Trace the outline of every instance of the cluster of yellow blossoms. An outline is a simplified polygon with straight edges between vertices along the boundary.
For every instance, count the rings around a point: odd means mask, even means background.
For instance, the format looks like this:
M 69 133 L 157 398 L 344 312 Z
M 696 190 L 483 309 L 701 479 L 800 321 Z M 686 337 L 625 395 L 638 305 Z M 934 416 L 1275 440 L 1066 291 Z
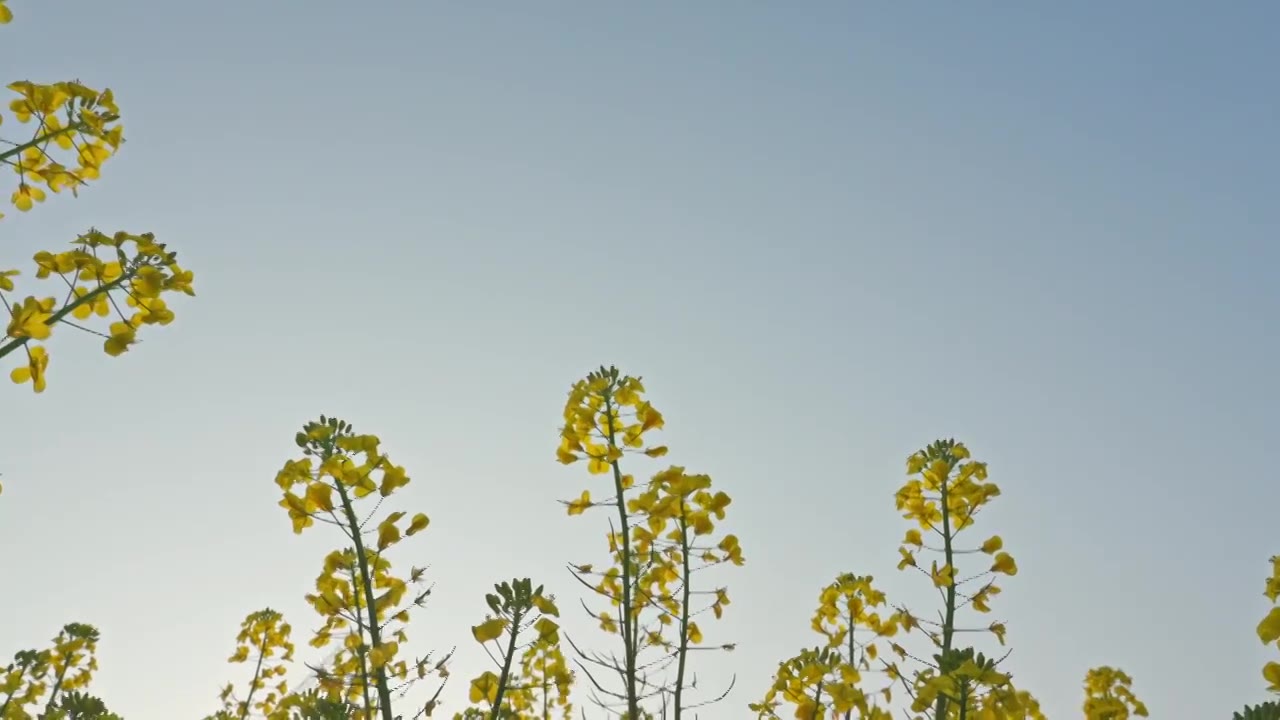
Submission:
M 14 278 L 20 271 L 0 268 L 0 302 L 9 315 L 5 336 L 0 339 L 0 358 L 20 349 L 25 350 L 26 362 L 10 371 L 13 382 L 30 383 L 36 393 L 45 390 L 49 356 L 46 346 L 37 343 L 48 339 L 57 323 L 67 325 L 104 337 L 104 351 L 113 356 L 122 355 L 135 341 L 139 326 L 168 324 L 174 317 L 162 295 L 171 291 L 193 295 L 192 273 L 176 265 L 176 256 L 148 234 L 115 233 L 110 235 L 91 229 L 72 242 L 74 249 L 57 253 L 42 251 L 35 254 L 36 279 L 59 278 L 63 300 L 50 296 L 9 297 L 4 294 L 16 292 Z M 101 166 L 123 142 L 118 108 L 110 90 L 99 92 L 74 81 L 44 85 L 21 80 L 7 86 L 19 96 L 8 104 L 12 118 L 33 128 L 29 140 L 0 138 L 0 162 L 13 168 L 19 179 L 10 202 L 24 212 L 46 199 L 45 189 L 57 193 L 68 188 L 74 195 L 80 186 L 99 176 Z M 81 325 L 84 321 L 115 316 L 104 332 Z M 0 19 L 7 19 L 9 10 L 0 4 Z
M 376 706 L 388 706 L 392 679 L 400 686 L 410 682 L 410 663 L 398 655 L 405 638 L 410 606 L 422 606 L 430 591 L 422 592 L 406 605 L 409 586 L 423 582 L 424 570 L 413 568 L 407 581 L 392 574 L 385 552 L 404 538 L 420 533 L 430 522 L 424 513 L 389 512 L 366 539 L 366 518 L 357 513 L 356 501 L 372 495 L 386 498 L 411 481 L 403 467 L 395 466 L 381 450 L 379 437 L 355 433 L 350 423 L 321 415 L 320 421 L 308 423 L 295 438 L 305 457 L 287 461 L 275 479 L 284 494 L 279 504 L 287 511 L 295 533 L 300 533 L 318 519 L 341 528 L 354 547 L 333 551 L 325 558 L 323 570 L 306 600 L 325 621 L 309 644 L 323 649 L 340 633 L 344 634 L 341 647 L 318 680 L 329 699 L 369 705 L 368 695 L 376 690 Z M 413 662 L 419 680 L 430 672 L 425 659 Z M 442 660 L 434 669 L 441 677 L 447 676 Z
M 804 650 L 779 665 L 773 683 L 761 701 L 748 706 L 759 718 L 778 719 L 778 709 L 784 705 L 794 706 L 796 718 L 826 717 L 830 714 L 841 716 L 856 710 L 860 717 L 876 720 L 891 717 L 888 711 L 875 705 L 870 694 L 860 687 L 864 672 L 872 669 L 871 662 L 876 662 L 892 680 L 897 667 L 880 660 L 878 642 L 897 633 L 900 622 L 898 612 L 882 616 L 880 610 L 886 603 L 884 594 L 873 587 L 873 577 L 844 573 L 821 591 L 811 627 L 827 641 L 823 646 Z M 892 698 L 890 686 L 875 691 L 888 703 Z
M 410 663 L 399 656 L 401 645 L 407 641 L 406 627 L 410 617 L 409 606 L 421 606 L 428 593 L 420 593 L 409 603 L 405 603 L 410 586 L 423 582 L 424 570 L 413 568 L 408 581 L 391 574 L 391 563 L 380 554 L 374 554 L 367 562 L 371 592 L 367 593 L 359 558 L 355 550 L 348 548 L 330 552 L 315 583 L 315 590 L 304 597 L 324 622 L 308 643 L 315 648 L 326 648 L 336 636 L 341 636 L 341 646 L 319 676 L 319 687 L 331 698 L 356 703 L 376 687 L 370 678 L 381 674 L 402 683 L 410 679 Z M 426 677 L 428 666 L 424 661 L 416 661 L 414 667 L 419 678 Z M 370 616 L 377 618 L 379 629 L 376 642 L 369 631 Z M 373 612 L 369 612 L 371 596 Z
M 613 474 L 612 498 L 594 501 L 589 490 L 565 504 L 569 515 L 578 515 L 595 506 L 613 507 L 618 522 L 607 536 L 612 565 L 599 573 L 589 565 L 571 566 L 580 579 L 597 575 L 594 590 L 608 599 L 612 609 L 590 613 L 603 630 L 622 636 L 625 667 L 614 668 L 633 678 L 641 651 L 658 647 L 665 658 L 647 666 L 652 674 L 674 664 L 676 673 L 670 689 L 676 705 L 685 704 L 686 657 L 690 646 L 704 643 L 703 629 L 691 618 L 708 608 L 719 619 L 730 602 L 726 588 L 694 590 L 693 574 L 718 564 L 742 565 L 744 561 L 738 537 L 728 533 L 717 540 L 711 539 L 732 500 L 726 493 L 713 490 L 711 478 L 674 465 L 657 473 L 641 488 L 632 475 L 623 472 L 620 462 L 628 452 L 655 458 L 668 454 L 666 446 L 646 444 L 647 433 L 664 427 L 663 415 L 644 397 L 645 389 L 640 379 L 623 375 L 615 368 L 602 368 L 573 385 L 566 402 L 557 459 L 565 465 L 586 459 L 590 474 Z M 626 695 L 628 715 L 637 712 L 638 691 L 629 685 Z M 705 608 L 691 608 L 694 595 L 712 597 Z
M 1273 568 L 1271 574 L 1266 580 L 1264 594 L 1273 606 L 1257 627 L 1257 633 L 1263 644 L 1280 646 L 1280 606 L 1276 605 L 1280 595 L 1280 555 L 1269 558 Z M 1266 663 L 1263 669 L 1263 677 L 1267 681 L 1269 692 L 1280 693 L 1280 662 L 1271 661 Z
M 553 708 L 566 720 L 573 716 L 568 694 L 575 676 L 568 668 L 560 648 L 560 627 L 552 618 L 560 615 L 553 598 L 544 594 L 542 586 L 534 588 L 528 578 L 495 585 L 495 592 L 485 596 L 491 613 L 480 625 L 472 627 L 473 638 L 483 646 L 493 642 L 496 650 L 485 650 L 499 664 L 499 672 L 485 671 L 470 682 L 469 701 L 478 705 L 455 715 L 455 720 L 467 720 L 483 718 L 503 718 L 514 720 L 550 717 Z M 519 644 L 531 629 L 535 633 L 534 640 Z M 517 669 L 515 654 L 523 648 Z
M 295 439 L 307 457 L 288 461 L 276 476 L 276 483 L 284 493 L 279 505 L 287 510 L 296 534 L 313 525 L 316 517 L 328 515 L 334 523 L 351 525 L 355 521 L 353 501 L 377 493 L 384 498 L 411 482 L 404 468 L 392 464 L 387 455 L 379 453 L 380 439 L 375 435 L 351 433 L 348 425 L 338 419 L 321 416 L 321 421 L 307 424 Z M 399 522 L 406 513 L 393 513 L 378 526 L 379 551 L 400 540 Z M 427 527 L 429 520 L 419 512 L 408 524 L 404 534 L 413 535 Z M 319 467 L 314 466 L 312 457 L 320 458 Z M 293 489 L 300 486 L 303 494 L 296 494 Z M 379 473 L 379 481 L 374 480 L 374 472 Z M 339 500 L 335 505 L 335 492 Z
M 915 521 L 918 526 L 907 531 L 899 551 L 899 570 L 911 567 L 927 574 L 934 585 L 947 593 L 948 617 L 953 623 L 955 611 L 966 604 L 981 613 L 990 612 L 989 601 L 1002 590 L 993 580 L 996 574 L 1017 575 L 1017 566 L 1013 557 L 1003 550 L 1003 540 L 998 536 L 990 536 L 977 548 L 959 548 L 955 544 L 958 534 L 973 525 L 974 518 L 985 505 L 1000 494 L 999 486 L 989 481 L 986 463 L 972 461 L 967 446 L 953 441 L 939 441 L 907 458 L 907 474 L 912 477 L 896 492 L 895 503 L 906 519 Z M 992 564 L 985 570 L 968 577 L 959 576 L 957 556 L 977 552 L 993 556 Z M 916 555 L 921 549 L 928 549 L 943 556 L 941 565 L 934 560 L 927 571 L 919 566 Z M 940 647 L 944 644 L 940 632 L 948 642 L 955 625 L 948 630 L 931 622 L 938 632 L 931 632 Z M 1004 624 L 996 622 L 987 627 L 1003 645 L 1006 631 Z M 982 580 L 982 584 L 972 591 L 965 591 L 962 586 Z M 937 545 L 928 545 L 922 531 L 927 532 Z
M 99 634 L 94 626 L 78 623 L 72 623 L 65 626 L 54 638 L 52 648 L 39 651 L 26 650 L 16 653 L 14 660 L 0 672 L 0 717 L 25 720 L 34 717 L 24 709 L 42 704 L 57 708 L 57 699 L 76 699 L 73 694 L 89 686 L 93 674 L 98 668 L 96 653 Z
M 236 652 L 227 660 L 232 663 L 246 663 L 252 658 L 255 664 L 254 675 L 249 681 L 246 696 L 242 701 L 235 698 L 233 684 L 226 684 L 219 696 L 224 708 L 216 717 L 237 718 L 247 717 L 251 711 L 269 717 L 277 716 L 281 702 L 288 694 L 288 687 L 284 677 L 288 671 L 287 663 L 293 659 L 294 647 L 290 641 L 291 627 L 278 612 L 268 608 L 249 614 L 242 623 L 237 639 Z M 266 687 L 275 676 L 281 678 L 271 689 Z M 264 689 L 268 691 L 264 697 L 257 694 Z
M 119 124 L 119 111 L 111 90 L 97 91 L 78 82 L 61 82 L 45 85 L 20 80 L 7 86 L 20 96 L 9 103 L 10 115 L 19 123 L 31 125 L 31 136 L 26 140 L 0 138 L 7 149 L 0 151 L 0 162 L 13 168 L 18 177 L 18 185 L 11 195 L 11 203 L 22 212 L 47 199 L 45 189 L 57 193 L 68 188 L 73 194 L 88 181 L 99 178 L 101 165 L 116 152 L 123 141 L 123 126 Z
M 989 599 L 1000 591 L 991 578 L 998 574 L 1015 575 L 1018 568 L 998 535 L 990 537 L 977 548 L 958 548 L 954 542 L 960 532 L 971 526 L 979 510 L 1000 492 L 996 485 L 988 481 L 986 464 L 972 461 L 965 445 L 952 441 L 939 441 L 912 455 L 907 462 L 908 482 L 896 493 L 896 507 L 918 526 L 908 530 L 901 546 L 899 569 L 913 568 L 927 575 L 943 593 L 944 603 L 939 622 L 924 619 L 903 608 L 887 611 L 885 595 L 873 586 L 871 577 L 844 573 L 822 590 L 811 625 L 826 640 L 825 644 L 782 662 L 763 701 L 749 705 L 759 718 L 775 719 L 781 706 L 793 706 L 796 718 L 841 717 L 856 710 L 860 717 L 887 718 L 890 711 L 873 703 L 873 695 L 886 704 L 892 702 L 894 683 L 901 683 L 911 700 L 910 708 L 915 714 L 933 710 L 938 717 L 968 717 L 977 720 L 1042 719 L 1037 700 L 1012 685 L 1007 675 L 996 670 L 996 662 L 969 648 L 953 648 L 957 610 L 969 604 L 980 612 L 990 612 Z M 926 627 L 937 652 L 932 662 L 918 659 L 892 639 L 898 632 Z M 956 556 L 980 552 L 994 557 L 991 566 L 970 577 L 958 576 Z M 928 571 L 919 567 L 916 555 L 923 548 L 943 555 L 941 566 L 935 560 Z M 881 673 L 890 683 L 869 692 L 860 686 L 867 672 Z M 904 672 L 897 662 L 910 659 L 924 666 L 912 673 Z M 1005 627 L 994 622 L 988 628 L 1003 644 Z M 881 644 L 886 642 L 898 660 L 884 659 Z M 963 585 L 982 582 L 974 591 L 963 591 Z
M 1038 701 L 1028 693 L 1013 687 L 1009 675 L 996 671 L 997 661 L 985 657 L 971 648 L 959 650 L 946 650 L 934 656 L 936 667 L 927 668 L 916 675 L 911 710 L 920 713 L 937 706 L 939 699 L 945 699 L 944 711 L 946 717 L 961 717 L 976 720 L 1045 720 Z
M 1137 698 L 1131 690 L 1132 678 L 1119 669 L 1103 666 L 1088 671 L 1084 682 L 1085 696 L 1083 711 L 1086 720 L 1129 720 L 1130 716 L 1147 717 L 1149 713 L 1144 703 Z
M 593 474 L 604 474 L 609 472 L 626 451 L 640 451 L 651 457 L 666 455 L 667 449 L 661 445 L 645 449 L 644 434 L 664 427 L 663 415 L 641 396 L 646 392 L 640 379 L 620 375 L 615 368 L 603 369 L 574 384 L 565 406 L 560 448 L 556 451 L 560 463 L 569 464 L 584 458 L 588 460 L 588 470 Z
M 12 370 L 11 379 L 18 383 L 31 382 L 36 393 L 46 388 L 46 373 L 49 357 L 45 347 L 34 342 L 48 340 L 56 324 L 66 324 L 105 337 L 104 351 L 111 356 L 120 356 L 137 342 L 136 332 L 142 325 L 168 325 L 175 317 L 163 297 L 164 293 L 179 292 L 193 296 L 192 273 L 177 265 L 175 256 L 149 234 L 136 235 L 120 232 L 110 236 L 92 229 L 73 242 L 77 249 L 60 253 L 39 252 L 34 256 L 38 280 L 57 276 L 66 288 L 66 298 L 60 303 L 53 297 L 28 296 L 20 300 L 9 300 L 4 293 L 15 289 L 12 277 L 19 273 L 15 270 L 0 270 L 0 300 L 11 315 L 4 336 L 0 341 L 0 358 L 20 348 L 26 351 L 27 363 Z M 116 315 L 107 334 L 92 330 L 74 322 L 106 317 Z
M 794 707 L 794 717 L 798 720 L 844 717 L 856 709 L 859 717 L 868 720 L 889 720 L 892 716 L 888 711 L 870 704 L 867 697 L 857 686 L 861 676 L 847 660 L 838 648 L 821 647 L 803 650 L 795 656 L 779 664 L 772 685 L 761 702 L 749 704 L 749 709 L 756 713 L 757 719 L 780 720 L 778 710 L 784 703 Z

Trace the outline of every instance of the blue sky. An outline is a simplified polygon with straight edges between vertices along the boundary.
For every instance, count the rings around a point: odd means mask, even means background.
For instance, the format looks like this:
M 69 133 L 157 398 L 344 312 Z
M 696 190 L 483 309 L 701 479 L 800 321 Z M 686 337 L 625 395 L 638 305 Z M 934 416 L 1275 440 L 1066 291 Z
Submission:
M 96 623 L 104 633 L 96 692 L 130 720 L 199 717 L 216 709 L 217 687 L 248 672 L 226 664 L 242 616 L 267 604 L 287 613 L 302 642 L 318 621 L 303 602 L 335 534 L 292 535 L 272 481 L 301 423 L 327 412 L 377 434 L 414 479 L 401 503 L 434 519 L 400 562 L 430 565 L 437 598 L 411 630 L 413 650 L 460 648 L 446 711 L 461 710 L 466 680 L 488 662 L 469 636 L 493 581 L 528 574 L 566 599 L 577 596 L 563 563 L 603 559 L 604 515 L 567 518 L 556 503 L 600 482 L 554 461 L 557 424 L 568 385 L 603 362 L 642 376 L 666 417 L 670 460 L 708 474 L 735 498 L 725 527 L 741 536 L 748 565 L 722 575 L 734 602 L 707 637 L 739 648 L 702 665 L 700 687 L 717 687 L 737 672 L 735 692 L 702 718 L 746 718 L 778 661 L 819 639 L 807 627 L 820 588 L 843 570 L 873 575 L 894 601 L 933 608 L 924 579 L 894 570 L 904 524 L 892 507 L 907 455 L 939 436 L 964 439 L 1004 491 L 980 526 L 1002 535 L 1022 568 L 993 606 L 1009 627 L 1010 669 L 1053 718 L 1078 716 L 1085 669 L 1107 663 L 1127 669 L 1156 718 L 1218 717 L 1265 696 L 1259 670 L 1268 655 L 1255 636 L 1280 495 L 1269 453 L 1278 402 L 1280 162 L 1276 4 L 1151 2 L 1038 4 L 668 3 L 198 2 L 14 2 L 0 57 L 5 79 L 80 80 L 117 91 L 129 141 L 95 188 L 3 220 L 3 264 L 27 267 L 35 249 L 59 246 L 87 227 L 156 232 L 196 274 L 198 296 L 124 358 L 105 357 L 97 340 L 64 330 L 54 337 L 48 391 L 6 390 L 0 540 L 5 556 L 3 653 L 43 643 L 70 620 Z M 566 627 L 597 647 L 605 639 L 570 609 Z

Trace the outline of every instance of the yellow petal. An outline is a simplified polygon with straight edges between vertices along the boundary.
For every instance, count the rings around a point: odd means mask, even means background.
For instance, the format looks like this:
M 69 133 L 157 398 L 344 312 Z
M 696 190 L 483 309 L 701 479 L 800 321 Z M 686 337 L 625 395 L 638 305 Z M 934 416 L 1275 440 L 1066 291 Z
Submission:
M 1263 676 L 1269 684 L 1268 690 L 1272 692 L 1280 692 L 1280 663 L 1270 662 L 1263 667 Z
M 584 490 L 579 498 L 573 501 L 566 503 L 568 511 L 568 515 L 572 516 L 576 515 L 580 515 L 588 508 L 592 506 L 592 502 L 590 496 L 589 491 Z
M 538 620 L 535 626 L 539 634 L 539 640 L 553 643 L 558 641 L 559 637 L 558 633 L 559 625 L 549 618 L 544 616 Z
M 1280 638 L 1280 607 L 1273 607 L 1265 618 L 1261 621 L 1257 627 L 1257 633 L 1259 637 L 1264 644 L 1270 644 Z
M 424 529 L 429 525 L 429 519 L 424 513 L 418 513 L 413 518 L 409 526 L 406 530 L 406 535 L 411 536 Z
M 535 595 L 532 599 L 533 605 L 542 613 L 546 615 L 559 616 L 559 611 L 554 602 L 542 595 Z
M 379 550 L 383 550 L 400 540 L 401 536 L 399 529 L 389 517 L 379 525 L 377 545 Z
M 472 626 L 472 633 L 477 642 L 484 643 L 490 641 L 495 640 L 501 636 L 506 627 L 507 621 L 502 618 L 494 618 L 484 622 L 477 626 Z
M 1016 563 L 1012 557 L 1008 553 L 1000 552 L 995 556 L 995 561 L 990 569 L 995 572 L 1000 572 L 1012 576 L 1017 574 L 1017 568 Z

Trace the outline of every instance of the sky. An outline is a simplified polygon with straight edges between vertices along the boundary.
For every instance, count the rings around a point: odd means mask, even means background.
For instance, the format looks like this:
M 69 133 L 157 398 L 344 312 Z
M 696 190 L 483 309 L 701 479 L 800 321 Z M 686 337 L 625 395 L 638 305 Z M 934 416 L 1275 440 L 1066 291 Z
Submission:
M 397 563 L 429 566 L 434 598 L 409 629 L 412 652 L 458 650 L 443 711 L 463 709 L 467 681 L 489 663 L 470 636 L 493 582 L 527 575 L 560 597 L 568 633 L 590 647 L 610 647 L 581 611 L 566 563 L 605 562 L 606 515 L 566 516 L 559 500 L 608 490 L 583 468 L 554 461 L 564 398 L 573 381 L 604 363 L 642 377 L 666 422 L 667 459 L 633 463 L 642 478 L 673 462 L 707 475 L 734 499 L 722 528 L 740 536 L 747 564 L 715 575 L 734 601 L 705 636 L 736 651 L 696 658 L 703 698 L 737 680 L 729 699 L 698 713 L 707 720 L 748 718 L 778 662 L 821 639 L 808 628 L 820 589 L 842 572 L 873 575 L 891 601 L 929 612 L 938 605 L 924 577 L 895 569 L 905 522 L 892 505 L 908 455 L 939 437 L 964 440 L 1003 491 L 973 532 L 1000 534 L 1021 568 L 976 624 L 1006 622 L 1014 683 L 1038 696 L 1050 718 L 1079 717 L 1084 673 L 1096 664 L 1122 666 L 1157 719 L 1215 718 L 1267 697 L 1259 670 L 1271 654 L 1256 639 L 1280 493 L 1272 460 L 1280 353 L 1280 122 L 1280 7 L 1272 3 L 696 3 L 186 2 L 15 0 L 0 52 L 5 79 L 79 80 L 116 91 L 129 140 L 95 186 L 1 221 L 2 266 L 27 268 L 36 249 L 61 247 L 87 228 L 155 232 L 195 274 L 197 297 L 175 304 L 177 319 L 118 359 L 103 354 L 100 340 L 62 328 L 50 342 L 49 390 L 6 389 L 0 445 L 0 546 L 4 559 L 0 653 L 43 645 L 68 621 L 92 622 L 103 632 L 93 690 L 129 720 L 199 718 L 218 709 L 217 689 L 250 671 L 227 663 L 242 617 L 268 605 L 294 623 L 301 661 L 324 658 L 304 644 L 320 620 L 302 600 L 340 536 L 328 527 L 293 535 L 273 480 L 302 424 L 325 412 L 382 437 L 384 450 L 413 477 L 395 508 L 429 513 L 431 528 L 402 546 Z

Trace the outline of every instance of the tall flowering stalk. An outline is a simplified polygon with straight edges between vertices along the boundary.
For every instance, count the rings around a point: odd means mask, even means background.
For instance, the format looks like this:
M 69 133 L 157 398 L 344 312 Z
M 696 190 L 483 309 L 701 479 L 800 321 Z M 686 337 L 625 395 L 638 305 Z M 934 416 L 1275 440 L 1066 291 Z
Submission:
M 988 633 L 1004 646 L 1007 632 L 1004 622 L 992 622 L 983 627 L 965 627 L 960 622 L 961 610 L 989 614 L 991 599 L 1000 593 L 999 577 L 1016 575 L 1019 568 L 998 534 L 973 545 L 964 540 L 982 509 L 1001 492 L 988 478 L 987 464 L 972 460 L 966 446 L 953 440 L 939 440 L 911 455 L 906 461 L 908 480 L 896 491 L 895 506 L 912 523 L 898 549 L 900 571 L 910 569 L 927 578 L 942 602 L 935 621 L 899 605 L 889 612 L 885 595 L 873 586 L 871 577 L 844 573 L 822 591 L 811 625 L 827 641 L 781 662 L 763 699 L 749 706 L 761 720 L 780 720 L 779 712 L 790 708 L 798 720 L 888 718 L 895 686 L 900 685 L 910 703 L 910 717 L 938 720 L 1044 720 L 1037 699 L 1012 684 L 1011 676 L 1000 668 L 1006 656 L 996 659 L 957 641 L 965 633 Z M 1120 670 L 1104 667 L 1090 670 L 1086 678 L 1086 720 L 1121 720 L 1146 714 L 1146 708 L 1130 690 L 1131 679 Z M 894 636 L 921 630 L 931 642 L 930 658 L 913 653 Z M 863 686 L 872 672 L 889 681 L 873 688 Z M 926 569 L 919 556 L 925 552 L 934 554 Z M 896 657 L 885 656 L 885 645 Z
M 567 668 L 560 650 L 560 626 L 553 618 L 559 617 L 559 610 L 552 597 L 544 593 L 542 585 L 534 588 L 530 579 L 525 578 L 497 584 L 485 600 L 491 613 L 480 624 L 471 628 L 472 635 L 493 661 L 496 671 L 487 670 L 470 681 L 469 700 L 476 705 L 454 716 L 456 720 L 550 720 L 554 712 L 566 720 L 573 716 L 569 694 L 574 675 Z
M 447 677 L 443 659 L 432 668 L 425 657 L 409 662 L 401 654 L 411 607 L 422 607 L 431 589 L 410 596 L 409 587 L 422 582 L 424 570 L 413 568 L 407 580 L 393 574 L 387 550 L 427 528 L 429 521 L 424 513 L 391 512 L 371 526 L 372 518 L 384 500 L 411 481 L 406 472 L 380 451 L 381 440 L 372 434 L 356 434 L 349 422 L 321 416 L 319 421 L 308 423 L 295 438 L 305 457 L 286 462 L 275 481 L 284 493 L 279 505 L 286 510 L 296 534 L 320 521 L 341 529 L 349 546 L 328 553 L 313 592 L 305 597 L 324 622 L 309 644 L 323 649 L 339 638 L 341 642 L 330 667 L 319 669 L 319 685 L 333 701 L 341 700 L 359 708 L 359 718 L 393 720 L 392 694 L 434 671 L 442 680 Z M 363 510 L 362 501 L 376 495 L 378 499 L 371 510 Z M 427 702 L 433 707 L 440 690 Z
M 933 621 L 900 608 L 903 629 L 923 628 L 937 651 L 930 660 L 922 660 L 910 683 L 903 682 L 913 699 L 912 709 L 918 713 L 932 706 L 934 718 L 973 717 L 977 713 L 1024 713 L 1039 719 L 1038 703 L 1026 693 L 1014 688 L 1008 675 L 998 670 L 999 661 L 977 654 L 970 648 L 956 646 L 957 633 L 977 631 L 959 626 L 958 612 L 967 606 L 981 614 L 990 613 L 989 600 L 1000 592 L 997 577 L 1016 575 L 1018 568 L 999 535 L 992 535 L 975 548 L 963 545 L 960 535 L 972 527 L 979 512 L 1001 493 L 999 487 L 988 479 L 987 464 L 971 460 L 967 447 L 952 440 L 939 440 L 910 456 L 907 461 L 908 481 L 896 492 L 895 505 L 916 527 L 908 530 L 900 548 L 899 570 L 912 569 L 927 577 L 942 597 L 941 621 Z M 985 628 L 1004 646 L 1006 626 L 997 620 Z M 916 557 L 921 550 L 938 556 L 925 570 Z M 989 565 L 983 560 L 976 571 L 971 560 L 964 575 L 965 557 L 991 556 Z M 895 648 L 901 657 L 907 658 L 907 651 Z
M 244 720 L 253 714 L 284 719 L 286 707 L 283 702 L 289 695 L 287 682 L 284 678 L 288 671 L 287 663 L 292 660 L 295 648 L 290 640 L 291 628 L 280 613 L 267 608 L 248 615 L 242 624 L 237 639 L 236 651 L 227 660 L 234 664 L 253 663 L 253 672 L 247 684 L 245 697 L 241 700 L 236 696 L 234 684 L 228 683 L 222 690 L 219 697 L 223 705 L 222 709 L 205 720 Z
M 891 687 L 885 686 L 869 692 L 864 685 L 866 676 L 877 669 L 883 643 L 898 633 L 900 616 L 887 610 L 885 594 L 873 587 L 873 577 L 843 573 L 821 591 L 817 608 L 811 622 L 812 629 L 824 638 L 823 644 L 803 651 L 779 664 L 772 684 L 760 702 L 750 704 L 749 708 L 762 720 L 781 720 L 779 710 L 790 708 L 796 718 L 842 717 L 851 720 L 854 716 L 868 720 L 888 720 L 890 713 L 876 703 L 876 696 L 882 696 L 885 703 L 892 699 Z
M 575 645 L 580 665 L 597 694 L 594 699 L 604 707 L 620 706 L 623 717 L 633 720 L 643 717 L 645 700 L 660 697 L 665 712 L 677 719 L 691 705 L 687 699 L 690 652 L 705 641 L 696 616 L 706 611 L 720 617 L 729 600 L 725 587 L 697 588 L 693 575 L 709 567 L 725 563 L 743 565 L 742 550 L 736 535 L 713 536 L 731 500 L 726 493 L 713 490 L 710 476 L 686 473 L 684 468 L 674 466 L 659 472 L 642 487 L 621 466 L 626 454 L 641 454 L 654 459 L 668 454 L 665 446 L 648 444 L 647 435 L 665 426 L 663 415 L 645 398 L 641 379 L 621 374 L 616 367 L 602 368 L 574 384 L 565 405 L 558 458 L 565 465 L 585 460 L 590 474 L 610 477 L 612 496 L 596 501 L 588 488 L 578 498 L 564 503 L 571 517 L 594 507 L 612 508 L 613 516 L 607 536 L 611 565 L 601 572 L 590 564 L 570 565 L 570 570 L 583 585 L 607 601 L 608 609 L 587 610 L 603 631 L 620 637 L 623 657 L 585 652 Z M 586 665 L 619 674 L 622 690 L 607 690 Z M 653 657 L 641 660 L 647 650 Z
M 120 720 L 117 716 L 108 712 L 100 700 L 82 693 L 89 686 L 98 666 L 96 654 L 100 634 L 95 627 L 81 623 L 69 623 L 53 639 L 51 647 L 39 651 L 26 650 L 16 653 L 13 661 L 0 671 L 0 718 L 7 720 L 29 720 L 34 717 L 57 717 L 74 711 L 85 720 Z M 33 716 L 27 708 L 39 710 Z

